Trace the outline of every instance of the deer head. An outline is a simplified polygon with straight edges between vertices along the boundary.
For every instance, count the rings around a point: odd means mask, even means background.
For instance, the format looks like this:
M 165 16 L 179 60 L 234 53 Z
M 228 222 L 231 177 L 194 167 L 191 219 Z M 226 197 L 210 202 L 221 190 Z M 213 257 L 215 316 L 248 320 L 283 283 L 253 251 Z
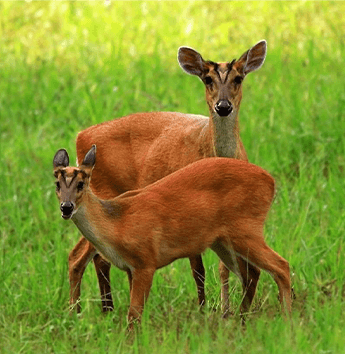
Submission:
M 182 69 L 189 74 L 198 76 L 204 83 L 206 90 L 206 100 L 212 117 L 213 116 L 226 117 L 237 116 L 242 96 L 242 83 L 246 75 L 251 72 L 257 70 L 263 65 L 266 55 L 266 41 L 262 40 L 248 50 L 237 60 L 232 60 L 231 62 L 217 63 L 210 61 L 205 61 L 199 53 L 193 49 L 188 47 L 180 47 L 178 53 L 178 60 Z
M 96 160 L 96 145 L 93 145 L 86 155 L 80 167 L 69 167 L 69 157 L 67 151 L 63 149 L 58 150 L 53 159 L 54 175 L 56 179 L 56 194 L 60 203 L 61 216 L 66 220 L 71 218 L 77 212 L 78 208 L 81 203 L 90 183 L 91 176 Z

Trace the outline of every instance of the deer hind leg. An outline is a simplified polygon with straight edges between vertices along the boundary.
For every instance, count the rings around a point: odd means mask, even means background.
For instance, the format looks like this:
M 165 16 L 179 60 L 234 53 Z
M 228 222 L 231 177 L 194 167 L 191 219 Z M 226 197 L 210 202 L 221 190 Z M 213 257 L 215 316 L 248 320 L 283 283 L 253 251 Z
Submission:
M 134 322 L 139 322 L 144 308 L 144 305 L 148 298 L 152 284 L 154 274 L 156 269 L 135 269 L 131 272 L 132 284 L 130 299 L 130 305 L 128 315 L 128 329 L 132 331 Z
M 69 255 L 69 270 L 70 292 L 70 311 L 76 309 L 77 313 L 81 312 L 80 299 L 80 289 L 82 277 L 87 265 L 95 255 L 97 252 L 93 245 L 89 242 L 83 237 L 78 241 L 78 242 Z
M 110 278 L 110 270 L 111 264 L 103 258 L 98 254 L 96 254 L 93 259 L 94 265 L 96 270 L 100 291 L 101 295 L 102 307 L 102 312 L 106 312 L 113 311 L 114 307 L 113 306 L 113 302 L 111 293 Z
M 230 313 L 229 294 L 229 278 L 230 272 L 226 265 L 221 261 L 219 263 L 219 270 L 221 285 L 221 308 L 223 315 L 223 317 L 227 317 Z
M 241 309 L 241 315 L 243 323 L 245 322 L 245 315 L 248 313 L 255 295 L 257 285 L 261 272 L 259 268 L 243 259 L 241 257 L 237 257 L 238 264 L 241 275 L 243 291 L 243 297 L 240 309 Z
M 263 237 L 253 236 L 246 236 L 245 238 L 239 239 L 239 238 L 232 240 L 232 245 L 236 253 L 240 255 L 248 261 L 258 267 L 268 272 L 274 279 L 279 289 L 280 300 L 283 314 L 285 310 L 291 315 L 291 285 L 289 263 L 269 247 L 264 241 Z
M 244 316 L 249 310 L 253 300 L 256 290 L 257 285 L 260 275 L 260 269 L 253 265 L 249 263 L 245 260 L 240 257 L 237 257 L 238 269 L 241 275 L 240 278 L 242 282 L 243 294 L 243 299 L 241 305 L 241 313 L 244 321 Z M 221 283 L 221 305 L 223 317 L 227 317 L 230 313 L 229 288 L 229 276 L 230 272 L 227 266 L 220 260 L 219 266 L 219 270 Z
M 127 269 L 126 271 L 128 279 L 129 285 L 129 289 L 131 294 L 132 288 L 132 274 L 130 270 L 131 269 Z
M 218 255 L 221 260 L 219 267 L 220 274 L 222 283 L 221 298 L 221 302 L 222 310 L 223 317 L 227 317 L 230 313 L 229 300 L 229 289 L 228 285 L 229 269 L 238 276 L 242 283 L 245 289 L 246 280 L 248 277 L 247 270 L 242 264 L 241 259 L 238 263 L 238 258 L 234 251 L 225 246 L 222 242 L 218 241 L 212 245 L 211 249 Z M 249 299 L 248 297 L 244 296 L 244 298 Z
M 205 283 L 205 271 L 201 255 L 200 255 L 193 257 L 189 258 L 191 267 L 192 269 L 193 276 L 196 283 L 198 294 L 198 301 L 200 306 L 204 306 L 206 301 L 205 296 L 204 281 Z

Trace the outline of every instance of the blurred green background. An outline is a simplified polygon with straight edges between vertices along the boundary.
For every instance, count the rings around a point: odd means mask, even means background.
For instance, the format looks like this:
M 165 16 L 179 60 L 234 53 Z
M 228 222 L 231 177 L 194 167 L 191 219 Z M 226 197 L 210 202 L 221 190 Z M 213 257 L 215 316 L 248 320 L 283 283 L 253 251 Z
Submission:
M 0 2 L 0 275 L 0 353 L 7 353 L 80 353 L 226 353 L 342 353 L 345 346 L 344 325 L 344 242 L 345 94 L 344 65 L 345 49 L 344 2 L 260 2 L 232 1 L 68 2 Z M 115 310 L 110 316 L 102 317 L 95 273 L 90 265 L 86 271 L 82 288 L 83 313 L 80 317 L 68 315 L 67 256 L 79 237 L 76 228 L 59 217 L 52 175 L 52 159 L 57 149 L 66 147 L 74 161 L 76 133 L 88 126 L 139 111 L 176 111 L 208 115 L 202 82 L 182 72 L 176 60 L 178 47 L 184 45 L 195 48 L 206 60 L 229 61 L 236 58 L 262 38 L 268 41 L 268 53 L 264 67 L 245 78 L 240 116 L 241 134 L 250 161 L 264 167 L 277 179 L 278 191 L 266 228 L 267 242 L 290 262 L 297 297 L 291 326 L 280 318 L 275 284 L 267 274 L 262 276 L 246 332 L 239 325 L 238 307 L 242 297 L 238 280 L 231 276 L 231 302 L 236 315 L 228 320 L 222 320 L 219 307 L 220 291 L 216 257 L 209 252 L 204 256 L 207 274 L 206 288 L 209 307 L 202 316 L 197 310 L 195 288 L 187 261 L 181 260 L 157 273 L 140 332 L 126 336 L 126 313 L 129 303 L 127 279 L 124 273 L 112 268 L 112 279 Z

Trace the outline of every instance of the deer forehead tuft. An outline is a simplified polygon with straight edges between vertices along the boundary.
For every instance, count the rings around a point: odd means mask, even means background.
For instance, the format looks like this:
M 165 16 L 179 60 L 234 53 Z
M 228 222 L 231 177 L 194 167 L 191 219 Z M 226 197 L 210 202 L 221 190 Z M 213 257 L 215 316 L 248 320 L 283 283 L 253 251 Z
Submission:
M 81 178 L 85 178 L 88 177 L 88 174 L 82 169 L 75 167 L 67 167 L 63 170 L 64 176 L 65 178 L 70 177 L 74 178 L 75 177 L 77 176 Z
M 222 73 L 226 73 L 229 70 L 228 63 L 218 63 L 218 72 Z
M 207 66 L 208 66 L 209 72 L 214 71 L 218 76 L 221 81 L 225 83 L 227 80 L 229 75 L 233 68 L 234 64 L 236 61 L 236 59 L 235 59 L 230 62 L 223 62 L 217 63 L 210 61 L 206 62 Z
M 67 186 L 70 186 L 73 180 L 77 177 L 81 179 L 87 178 L 89 176 L 84 170 L 74 167 L 68 167 L 64 168 L 61 168 L 54 171 L 54 175 L 57 179 L 62 178 L 65 182 Z
M 80 170 L 78 168 L 74 167 L 67 167 L 64 169 L 64 173 L 65 177 L 72 177 L 76 176 L 79 172 Z

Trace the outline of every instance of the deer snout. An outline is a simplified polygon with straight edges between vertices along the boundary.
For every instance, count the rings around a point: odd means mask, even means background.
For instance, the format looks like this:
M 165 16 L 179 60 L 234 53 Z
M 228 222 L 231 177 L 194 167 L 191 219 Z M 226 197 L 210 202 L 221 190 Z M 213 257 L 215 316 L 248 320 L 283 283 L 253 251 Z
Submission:
M 74 208 L 74 204 L 71 202 L 62 202 L 60 205 L 60 209 L 62 213 L 62 217 L 65 219 L 67 219 L 71 218 Z
M 232 111 L 233 109 L 233 107 L 230 101 L 222 99 L 223 100 L 219 100 L 215 105 L 215 110 L 218 115 L 222 117 L 228 116 Z

